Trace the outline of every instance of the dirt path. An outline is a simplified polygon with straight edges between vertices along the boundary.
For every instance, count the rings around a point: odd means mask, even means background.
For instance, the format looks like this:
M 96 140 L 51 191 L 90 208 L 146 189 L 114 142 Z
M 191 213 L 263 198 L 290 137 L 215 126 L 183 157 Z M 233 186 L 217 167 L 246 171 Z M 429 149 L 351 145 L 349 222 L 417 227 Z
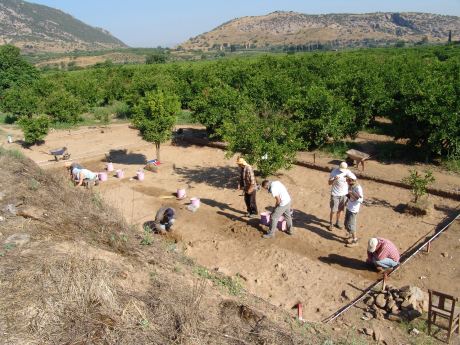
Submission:
M 100 129 L 82 129 L 78 131 L 54 132 L 48 136 L 46 144 L 49 148 L 67 146 L 74 157 L 82 157 L 79 162 L 96 171 L 104 171 L 103 157 L 110 154 L 115 167 L 125 171 L 125 178 L 121 180 L 111 177 L 97 188 L 107 201 L 121 210 L 127 221 L 138 225 L 140 236 L 144 222 L 153 220 L 155 212 L 161 205 L 170 205 L 178 209 L 179 217 L 174 235 L 179 241 L 178 248 L 204 266 L 239 278 L 248 290 L 276 305 L 280 305 L 289 310 L 299 301 L 303 302 L 305 320 L 320 320 L 338 309 L 345 302 L 341 294 L 345 289 L 351 297 L 358 295 L 361 289 L 377 278 L 377 274 L 368 270 L 363 264 L 366 254 L 366 240 L 373 235 L 392 239 L 402 252 L 438 223 L 458 205 L 452 200 L 430 197 L 436 208 L 425 218 L 416 218 L 394 211 L 395 206 L 410 199 L 409 191 L 367 181 L 362 182 L 367 203 L 361 210 L 358 221 L 358 232 L 361 242 L 357 248 L 345 248 L 343 241 L 344 231 L 329 232 L 325 226 L 328 218 L 329 188 L 327 184 L 328 174 L 300 167 L 294 167 L 279 178 L 287 187 L 293 198 L 295 234 L 291 237 L 279 232 L 273 240 L 263 240 L 261 236 L 264 229 L 258 224 L 258 220 L 242 218 L 244 210 L 243 197 L 235 190 L 237 173 L 233 159 L 227 160 L 221 150 L 204 147 L 181 147 L 162 145 L 162 164 L 158 173 L 146 172 L 146 179 L 142 183 L 132 178 L 148 158 L 153 159 L 153 145 L 143 142 L 134 131 L 123 125 L 117 125 L 101 133 Z M 195 214 L 187 210 L 188 199 L 179 202 L 172 195 L 179 188 L 186 188 L 188 197 L 195 196 L 201 198 L 201 206 Z M 61 163 L 47 162 L 51 158 L 42 152 L 43 148 L 34 148 L 23 152 L 45 167 L 62 169 Z M 260 211 L 275 204 L 267 192 L 258 192 L 258 202 Z M 427 270 L 435 270 L 438 264 L 424 263 Z

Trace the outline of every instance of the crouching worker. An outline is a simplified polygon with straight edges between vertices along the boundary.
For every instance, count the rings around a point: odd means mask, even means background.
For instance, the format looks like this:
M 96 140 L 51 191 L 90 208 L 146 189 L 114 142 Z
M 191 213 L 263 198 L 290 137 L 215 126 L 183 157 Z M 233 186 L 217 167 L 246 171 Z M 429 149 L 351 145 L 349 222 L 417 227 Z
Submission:
M 391 268 L 395 267 L 399 264 L 400 256 L 399 252 L 395 245 L 390 241 L 386 239 L 382 238 L 372 238 L 369 239 L 367 252 L 368 256 L 367 263 L 376 267 L 380 271 Z
M 156 230 L 161 233 L 165 233 L 165 231 L 171 231 L 176 218 L 175 211 L 173 208 L 167 207 L 161 207 L 157 212 L 154 223 L 155 227 Z
M 86 186 L 90 186 L 93 182 L 96 186 L 99 182 L 98 178 L 98 174 L 91 171 L 87 169 L 75 169 L 73 170 L 77 170 L 76 175 L 76 179 L 78 182 L 76 186 L 81 186 L 84 182 Z
M 71 162 L 67 162 L 65 165 L 69 172 L 69 176 L 71 180 L 76 180 L 78 171 L 84 168 L 78 163 L 76 162 L 69 163 Z

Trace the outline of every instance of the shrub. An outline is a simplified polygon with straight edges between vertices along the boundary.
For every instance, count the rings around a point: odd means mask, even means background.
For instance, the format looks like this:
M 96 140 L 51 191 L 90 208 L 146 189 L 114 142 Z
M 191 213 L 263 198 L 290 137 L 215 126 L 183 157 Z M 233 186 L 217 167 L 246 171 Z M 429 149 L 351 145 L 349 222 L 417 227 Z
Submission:
M 403 181 L 411 186 L 411 191 L 414 197 L 414 203 L 418 202 L 419 198 L 427 193 L 427 186 L 435 181 L 435 179 L 431 171 L 425 171 L 425 176 L 422 176 L 419 172 L 414 169 L 409 170 L 410 174 L 409 176 L 403 179 Z
M 50 120 L 48 116 L 44 115 L 38 115 L 40 116 L 27 117 L 23 117 L 17 122 L 23 131 L 24 135 L 24 141 L 26 145 L 32 145 L 41 141 L 45 138 L 48 132 L 50 125 Z

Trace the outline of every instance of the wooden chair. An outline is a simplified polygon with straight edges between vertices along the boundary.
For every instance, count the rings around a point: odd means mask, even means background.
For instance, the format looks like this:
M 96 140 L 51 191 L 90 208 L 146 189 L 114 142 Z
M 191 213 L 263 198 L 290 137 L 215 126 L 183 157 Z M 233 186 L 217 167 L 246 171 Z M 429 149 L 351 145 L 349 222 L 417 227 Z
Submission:
M 435 325 L 440 328 L 448 331 L 447 338 L 447 343 L 450 343 L 450 338 L 455 331 L 458 335 L 460 331 L 460 312 L 459 308 L 456 308 L 456 302 L 458 302 L 458 298 L 439 292 L 431 290 L 428 290 L 429 294 L 428 328 L 428 334 L 431 335 L 431 324 Z M 447 326 L 445 324 L 436 323 L 437 317 L 447 320 Z

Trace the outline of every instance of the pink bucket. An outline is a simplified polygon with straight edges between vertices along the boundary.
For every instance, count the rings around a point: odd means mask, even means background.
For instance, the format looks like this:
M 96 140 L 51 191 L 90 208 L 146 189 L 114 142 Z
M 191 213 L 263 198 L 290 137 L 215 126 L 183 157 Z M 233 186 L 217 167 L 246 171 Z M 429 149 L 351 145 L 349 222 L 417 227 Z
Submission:
M 270 226 L 271 212 L 266 211 L 268 212 L 263 212 L 259 215 L 261 216 L 260 223 L 263 225 Z M 284 218 L 284 216 L 281 216 L 278 221 L 277 226 L 278 229 L 284 231 L 287 229 L 287 224 Z
M 200 205 L 200 199 L 195 197 L 190 199 L 192 205 L 196 207 L 199 207 Z
M 107 162 L 107 167 L 106 167 L 108 172 L 110 172 L 114 171 L 113 163 L 109 162 L 108 164 Z
M 269 212 L 262 212 L 260 215 L 260 224 L 268 226 L 270 223 L 270 217 L 271 213 Z
M 185 189 L 177 189 L 176 196 L 177 194 L 177 198 L 182 199 L 186 197 L 186 193 Z
M 107 181 L 108 178 L 107 173 L 103 172 L 100 172 L 98 175 L 100 181 Z
M 144 172 L 142 170 L 138 170 L 140 171 L 137 171 L 137 178 L 139 181 L 143 181 L 144 179 Z
M 116 171 L 116 176 L 119 178 L 123 178 L 124 176 L 124 171 L 120 169 Z

